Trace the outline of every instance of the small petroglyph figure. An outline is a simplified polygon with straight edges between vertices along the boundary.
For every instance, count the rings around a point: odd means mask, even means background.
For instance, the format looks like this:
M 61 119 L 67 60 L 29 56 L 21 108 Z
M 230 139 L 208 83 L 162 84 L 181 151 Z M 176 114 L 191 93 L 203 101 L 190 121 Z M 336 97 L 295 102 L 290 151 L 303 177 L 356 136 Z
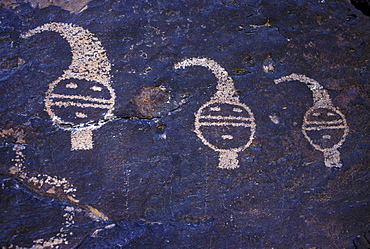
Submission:
M 184 68 L 190 66 L 203 66 L 209 69 L 215 76 L 218 80 L 217 91 L 210 101 L 201 106 L 197 113 L 195 113 L 195 132 L 203 143 L 219 153 L 219 163 L 218 167 L 224 169 L 234 169 L 239 167 L 237 158 L 239 152 L 245 150 L 252 142 L 254 137 L 256 126 L 254 116 L 250 108 L 244 104 L 239 102 L 239 97 L 235 95 L 234 81 L 228 75 L 227 71 L 221 67 L 218 63 L 210 59 L 204 58 L 190 58 L 176 64 L 175 69 Z
M 88 150 L 93 148 L 92 130 L 99 128 L 103 125 L 105 121 L 113 116 L 112 112 L 114 108 L 115 97 L 115 93 L 110 84 L 111 79 L 110 74 L 111 66 L 108 60 L 105 50 L 98 39 L 90 32 L 73 24 L 51 22 L 33 29 L 26 33 L 21 37 L 26 38 L 45 31 L 51 31 L 59 33 L 62 37 L 66 39 L 70 45 L 72 53 L 72 62 L 68 69 L 56 80 L 50 83 L 48 91 L 46 92 L 45 103 L 46 110 L 54 122 L 63 129 L 71 131 L 71 150 Z
M 328 93 L 318 82 L 303 75 L 293 74 L 275 80 L 276 84 L 286 81 L 292 81 L 296 80 L 306 84 L 313 94 L 313 105 L 305 114 L 302 127 L 302 132 L 311 145 L 316 149 L 324 153 L 325 165 L 328 167 L 341 167 L 342 165 L 340 161 L 340 154 L 338 150 L 344 142 L 349 130 L 345 117 L 338 109 L 334 107 Z

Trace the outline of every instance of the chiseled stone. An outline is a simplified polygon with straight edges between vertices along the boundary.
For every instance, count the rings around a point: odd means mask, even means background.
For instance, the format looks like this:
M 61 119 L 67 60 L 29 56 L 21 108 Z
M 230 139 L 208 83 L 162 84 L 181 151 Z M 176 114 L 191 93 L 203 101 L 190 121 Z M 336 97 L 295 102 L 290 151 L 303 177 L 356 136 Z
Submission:
M 0 248 L 317 248 L 364 248 L 368 246 L 370 225 L 369 164 L 370 20 L 365 4 L 360 1 L 297 0 L 293 1 L 262 0 L 172 1 L 0 1 L 0 187 Z

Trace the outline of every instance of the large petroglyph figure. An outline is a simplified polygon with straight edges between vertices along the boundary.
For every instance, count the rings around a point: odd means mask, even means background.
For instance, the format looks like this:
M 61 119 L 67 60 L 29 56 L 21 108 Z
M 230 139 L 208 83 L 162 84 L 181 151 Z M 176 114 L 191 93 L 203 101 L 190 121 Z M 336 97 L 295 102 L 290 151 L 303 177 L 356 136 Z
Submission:
M 93 148 L 92 131 L 102 126 L 106 120 L 112 117 L 112 112 L 114 108 L 115 97 L 115 93 L 110 84 L 111 79 L 110 74 L 111 66 L 108 60 L 105 50 L 98 39 L 90 32 L 80 27 L 73 24 L 59 23 L 52 22 L 33 29 L 23 35 L 23 38 L 27 38 L 41 32 L 48 31 L 57 32 L 68 41 L 72 52 L 72 61 L 70 66 L 63 73 L 59 78 L 49 84 L 49 90 L 46 92 L 45 103 L 46 110 L 54 122 L 60 127 L 65 130 L 71 131 L 71 150 L 88 150 Z
M 239 97 L 235 95 L 236 92 L 233 80 L 228 75 L 227 71 L 221 67 L 218 63 L 210 59 L 204 58 L 190 58 L 176 64 L 175 69 L 184 68 L 190 66 L 203 66 L 209 69 L 214 74 L 218 81 L 217 87 L 217 91 L 210 101 L 201 106 L 195 116 L 195 132 L 203 143 L 219 153 L 219 168 L 234 169 L 239 167 L 239 163 L 237 159 L 238 153 L 249 147 L 253 140 L 256 127 L 254 116 L 249 107 L 239 101 Z

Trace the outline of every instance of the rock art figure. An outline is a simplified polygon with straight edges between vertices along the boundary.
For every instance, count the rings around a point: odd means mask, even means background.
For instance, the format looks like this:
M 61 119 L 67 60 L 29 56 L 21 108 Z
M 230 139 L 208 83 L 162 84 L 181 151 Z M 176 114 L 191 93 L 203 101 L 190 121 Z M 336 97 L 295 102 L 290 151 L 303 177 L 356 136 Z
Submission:
M 330 168 L 335 167 L 341 167 L 342 165 L 340 161 L 340 154 L 338 150 L 344 142 L 349 130 L 345 116 L 336 108 L 333 105 L 329 95 L 325 89 L 316 81 L 303 75 L 295 74 L 290 74 L 292 75 L 282 77 L 275 80 L 276 84 L 287 81 L 292 81 L 296 80 L 306 84 L 313 94 L 313 105 L 305 114 L 302 127 L 302 131 L 305 137 L 314 148 L 324 153 L 325 160 L 325 165 Z
M 195 132 L 203 143 L 219 153 L 219 163 L 218 167 L 224 169 L 234 169 L 239 167 L 237 158 L 239 152 L 245 150 L 252 142 L 254 137 L 256 126 L 254 116 L 250 108 L 244 104 L 239 102 L 239 97 L 235 95 L 236 91 L 234 87 L 234 82 L 228 75 L 227 71 L 221 67 L 218 63 L 210 59 L 204 58 L 190 58 L 176 64 L 175 69 L 184 68 L 190 66 L 203 66 L 209 69 L 215 76 L 218 80 L 217 91 L 210 101 L 201 106 L 195 116 Z
M 98 39 L 90 32 L 80 27 L 73 24 L 51 22 L 33 29 L 26 33 L 21 37 L 26 38 L 45 31 L 51 31 L 59 33 L 70 45 L 72 53 L 72 62 L 68 69 L 64 71 L 63 75 L 49 84 L 49 90 L 46 92 L 45 103 L 46 110 L 55 124 L 59 125 L 62 129 L 71 131 L 71 150 L 88 150 L 93 148 L 92 130 L 99 128 L 110 118 L 113 116 L 112 112 L 114 108 L 115 97 L 115 93 L 110 84 L 111 79 L 110 74 L 111 66 L 108 60 L 105 50 Z

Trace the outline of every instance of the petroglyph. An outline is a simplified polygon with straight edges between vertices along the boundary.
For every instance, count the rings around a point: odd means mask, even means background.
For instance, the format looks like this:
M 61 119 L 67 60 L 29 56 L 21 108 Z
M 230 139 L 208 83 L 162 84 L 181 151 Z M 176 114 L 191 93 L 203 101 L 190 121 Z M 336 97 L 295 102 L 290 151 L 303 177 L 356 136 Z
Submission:
M 92 129 L 85 128 L 87 129 L 76 130 L 72 130 L 71 133 L 71 143 L 73 150 L 88 150 L 93 148 L 92 131 Z
M 87 214 L 94 220 L 107 220 L 108 217 L 96 209 L 88 205 L 80 204 L 76 197 L 76 188 L 68 182 L 66 178 L 62 178 L 55 176 L 50 176 L 46 174 L 33 174 L 27 171 L 25 164 L 26 157 L 23 152 L 26 148 L 25 135 L 23 130 L 16 130 L 11 129 L 0 131 L 0 137 L 7 137 L 11 136 L 16 138 L 16 143 L 13 147 L 13 151 L 15 151 L 15 158 L 11 160 L 15 164 L 9 168 L 9 173 L 13 175 L 18 176 L 20 180 L 32 185 L 38 189 L 49 189 L 44 192 L 49 194 L 56 195 L 56 189 L 61 189 L 64 195 L 73 203 L 86 207 Z M 30 249 L 53 248 L 58 248 L 58 245 L 64 244 L 68 244 L 68 236 L 74 235 L 70 230 L 71 226 L 75 223 L 74 218 L 77 210 L 71 206 L 66 206 L 64 209 L 64 221 L 61 226 L 61 227 L 56 235 L 48 239 L 34 239 L 34 244 Z M 12 245 L 8 248 L 26 249 L 26 247 Z
M 234 169 L 239 167 L 238 153 L 249 147 L 253 140 L 256 128 L 254 116 L 249 107 L 239 101 L 239 97 L 235 95 L 236 92 L 233 80 L 228 75 L 227 71 L 221 67 L 218 63 L 210 59 L 204 58 L 190 58 L 176 64 L 175 69 L 184 68 L 190 66 L 203 66 L 209 69 L 219 81 L 216 87 L 217 91 L 210 101 L 201 106 L 197 113 L 195 113 L 195 132 L 203 143 L 219 153 L 219 168 L 228 169 Z
M 336 108 L 333 105 L 329 95 L 325 89 L 316 81 L 303 75 L 295 74 L 290 74 L 292 75 L 282 77 L 275 80 L 276 84 L 287 81 L 292 81 L 296 80 L 306 84 L 313 94 L 313 105 L 306 113 L 303 120 L 302 131 L 305 137 L 314 148 L 324 153 L 325 160 L 325 165 L 328 167 L 340 167 L 343 165 L 340 161 L 340 154 L 338 150 L 344 142 L 349 130 L 345 116 Z
M 16 143 L 20 144 L 25 143 L 24 137 L 25 137 L 24 131 L 20 129 L 13 130 L 15 129 L 11 128 L 9 129 L 5 129 L 0 131 L 0 136 L 4 138 L 4 137 L 8 137 L 10 136 L 16 138 Z
M 45 103 L 46 110 L 55 124 L 65 130 L 71 131 L 71 150 L 89 150 L 93 148 L 92 130 L 100 128 L 107 120 L 113 117 L 113 112 L 115 101 L 115 93 L 110 84 L 111 80 L 110 72 L 111 66 L 108 60 L 105 50 L 98 39 L 91 32 L 73 24 L 61 23 L 52 22 L 33 29 L 26 33 L 21 37 L 26 38 L 45 31 L 51 31 L 59 33 L 70 44 L 72 55 L 72 62 L 68 69 L 56 80 L 50 83 L 48 91 L 46 92 Z

